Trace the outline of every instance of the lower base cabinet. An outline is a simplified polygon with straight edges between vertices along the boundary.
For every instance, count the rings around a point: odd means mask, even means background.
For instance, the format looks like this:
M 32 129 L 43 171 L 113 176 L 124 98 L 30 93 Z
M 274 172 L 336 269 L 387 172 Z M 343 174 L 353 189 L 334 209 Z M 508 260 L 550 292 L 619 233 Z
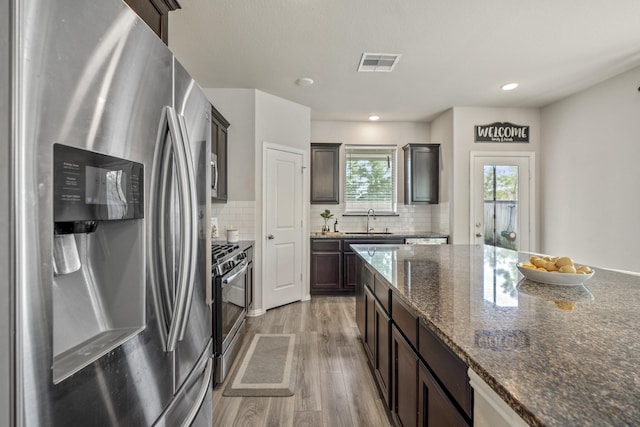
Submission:
M 392 415 L 396 425 L 404 427 L 413 427 L 417 426 L 418 409 L 418 389 L 417 385 L 418 371 L 418 358 L 413 350 L 405 339 L 396 327 L 392 325 L 392 403 L 391 407 Z
M 374 364 L 375 375 L 381 390 L 385 402 L 389 405 L 390 391 L 390 334 L 391 322 L 389 317 L 380 304 L 376 300 L 375 305 L 375 311 L 374 315 L 375 321 L 375 341 Z
M 394 325 L 392 329 L 392 402 L 391 409 L 393 419 L 398 427 L 469 427 L 470 425 L 458 410 L 404 337 Z
M 356 285 L 356 318 L 364 348 L 381 395 L 386 404 L 397 427 L 468 427 L 475 424 L 473 394 L 467 374 L 468 367 L 420 320 L 415 312 L 394 293 L 383 277 L 371 270 L 360 258 L 357 262 L 358 270 L 358 281 Z
M 364 293 L 365 319 L 365 334 L 362 335 L 365 349 L 370 362 L 374 366 L 375 338 L 375 299 L 371 291 L 365 285 L 364 289 Z
M 425 427 L 433 427 L 437 426 L 448 427 L 468 427 L 470 425 L 455 407 L 424 364 L 421 362 L 418 363 L 418 425 Z

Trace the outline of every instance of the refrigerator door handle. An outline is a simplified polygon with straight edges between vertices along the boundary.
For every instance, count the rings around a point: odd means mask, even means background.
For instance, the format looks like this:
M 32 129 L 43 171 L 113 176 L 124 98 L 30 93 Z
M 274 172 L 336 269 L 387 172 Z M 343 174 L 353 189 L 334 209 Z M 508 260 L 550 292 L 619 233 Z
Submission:
M 181 127 L 175 109 L 166 106 L 169 128 L 172 134 L 172 146 L 175 159 L 178 185 L 180 198 L 187 206 L 187 214 L 181 217 L 180 226 L 180 234 L 182 242 L 178 259 L 178 278 L 175 302 L 170 324 L 167 341 L 167 352 L 174 351 L 182 331 L 187 307 L 190 302 L 188 298 L 194 260 L 192 255 L 194 223 L 192 224 L 194 215 L 192 212 L 193 198 L 192 194 L 193 170 L 190 177 L 188 163 L 192 160 L 186 158 L 187 153 L 185 148 L 184 133 Z M 189 261 L 189 266 L 185 265 Z
M 213 376 L 213 368 L 214 358 L 208 358 L 207 364 L 204 375 L 204 379 L 202 382 L 196 398 L 194 404 L 181 425 L 181 427 L 187 427 L 191 425 L 195 419 L 198 414 L 200 407 L 206 396 L 210 388 Z
M 171 169 L 171 144 L 163 144 L 162 155 L 162 160 L 159 178 L 160 178 L 159 191 L 159 203 L 155 207 L 158 217 L 158 228 L 157 230 L 158 240 L 154 242 L 155 247 L 158 249 L 159 253 L 158 257 L 152 257 L 152 262 L 159 264 L 160 283 L 163 287 L 164 303 L 163 307 L 167 312 L 164 320 L 170 319 L 173 314 L 172 299 L 171 290 L 169 284 L 169 269 L 167 263 L 166 242 L 168 242 L 165 224 L 166 224 L 166 209 L 168 197 L 167 190 L 170 184 L 169 180 Z M 168 125 L 168 120 L 165 113 L 164 119 L 165 129 L 171 134 L 171 130 Z M 162 132 L 162 136 L 166 136 L 166 132 Z M 175 138 L 172 134 L 169 138 Z M 158 260 L 164 261 L 159 263 Z
M 197 211 L 197 200 L 195 174 L 192 159 L 191 146 L 188 134 L 185 120 L 183 115 L 177 115 L 179 125 L 182 136 L 181 140 L 185 154 L 185 163 L 189 186 L 188 187 L 188 206 L 187 213 L 191 218 L 190 222 L 191 226 L 190 230 L 187 230 L 190 234 L 189 242 L 190 246 L 189 250 L 190 256 L 186 259 L 189 263 L 188 268 L 188 278 L 186 284 L 186 297 L 179 327 L 179 340 L 182 341 L 185 334 L 190 312 L 196 278 L 196 271 L 198 235 L 197 224 L 198 220 Z
M 170 276 L 166 246 L 169 234 L 166 229 L 166 217 L 169 198 L 168 189 L 171 184 L 171 176 L 173 160 L 172 155 L 172 144 L 168 140 L 173 141 L 177 139 L 176 128 L 170 121 L 172 108 L 166 105 L 162 110 L 157 137 L 153 163 L 150 196 L 150 206 L 152 206 L 148 247 L 152 252 L 147 258 L 150 264 L 149 273 L 149 279 L 154 297 L 154 302 L 160 322 L 161 337 L 164 347 L 168 350 L 167 336 L 174 313 L 174 299 L 170 285 Z

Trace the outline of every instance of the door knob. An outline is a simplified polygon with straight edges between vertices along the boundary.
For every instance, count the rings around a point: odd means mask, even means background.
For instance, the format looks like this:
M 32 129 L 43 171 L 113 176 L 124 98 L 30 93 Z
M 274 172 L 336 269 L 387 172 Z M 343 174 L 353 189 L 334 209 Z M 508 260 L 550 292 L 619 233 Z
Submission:
M 474 235 L 477 237 L 482 237 L 482 233 L 479 233 L 479 232 Z
M 267 237 L 268 240 L 273 240 L 275 238 L 273 234 L 269 234 Z

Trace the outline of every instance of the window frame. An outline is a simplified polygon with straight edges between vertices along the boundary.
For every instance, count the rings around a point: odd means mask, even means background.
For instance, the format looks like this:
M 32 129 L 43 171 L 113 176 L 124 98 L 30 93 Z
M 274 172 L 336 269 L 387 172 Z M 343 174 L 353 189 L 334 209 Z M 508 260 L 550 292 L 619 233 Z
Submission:
M 397 216 L 398 202 L 398 149 L 397 145 L 353 145 L 345 145 L 344 182 L 343 188 L 344 192 L 344 215 L 350 215 L 354 216 L 367 215 L 367 210 L 371 208 L 375 210 L 375 215 L 382 215 Z M 373 201 L 367 209 L 352 206 L 358 201 L 353 200 L 348 189 L 349 187 L 349 167 L 350 157 L 352 153 L 362 151 L 362 155 L 367 152 L 383 151 L 387 151 L 391 158 L 391 200 L 387 202 L 381 201 Z M 380 207 L 381 203 L 387 203 L 389 206 Z

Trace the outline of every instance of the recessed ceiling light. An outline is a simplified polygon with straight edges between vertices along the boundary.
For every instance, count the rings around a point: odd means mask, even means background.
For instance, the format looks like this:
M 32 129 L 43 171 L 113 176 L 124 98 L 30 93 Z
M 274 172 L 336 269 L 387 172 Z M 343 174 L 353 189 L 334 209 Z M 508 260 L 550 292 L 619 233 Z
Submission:
M 517 88 L 518 87 L 518 83 L 513 82 L 515 83 L 510 83 L 502 85 L 501 88 L 501 89 L 505 91 L 509 91 Z
M 312 85 L 314 83 L 313 79 L 307 77 L 303 77 L 298 79 L 297 78 L 296 83 L 299 85 L 305 87 Z
M 369 115 L 369 120 L 372 121 L 376 121 L 380 119 L 381 118 L 377 115 L 371 115 L 370 117 Z

